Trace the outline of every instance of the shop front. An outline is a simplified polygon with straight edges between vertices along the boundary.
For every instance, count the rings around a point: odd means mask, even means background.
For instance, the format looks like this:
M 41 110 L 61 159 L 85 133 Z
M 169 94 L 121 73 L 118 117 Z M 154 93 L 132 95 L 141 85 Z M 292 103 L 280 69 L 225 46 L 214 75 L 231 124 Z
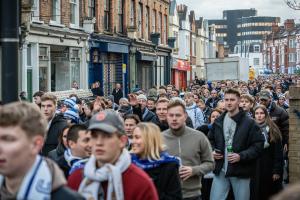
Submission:
M 128 80 L 127 76 L 128 72 L 128 56 L 129 50 L 128 46 L 130 42 L 130 40 L 108 36 L 103 36 L 93 35 L 89 41 L 90 49 L 89 75 L 89 83 L 91 86 L 94 82 L 99 81 L 105 95 L 111 95 L 116 83 L 120 83 L 122 86 L 124 95 L 128 93 Z
M 186 91 L 187 85 L 187 72 L 189 72 L 191 68 L 190 63 L 187 61 L 182 60 L 174 58 L 173 60 L 172 77 L 172 83 L 175 87 L 181 91 Z
M 36 25 L 32 25 L 31 29 L 22 46 L 21 73 L 21 85 L 22 91 L 26 91 L 29 98 L 32 97 L 33 92 L 40 91 L 49 92 L 70 90 L 73 82 L 76 81 L 81 89 L 88 89 L 87 78 L 87 70 L 86 51 L 87 47 L 86 45 L 87 35 L 81 32 L 73 31 L 68 32 L 68 36 L 64 31 L 58 31 L 52 27 L 45 28 L 42 26 Z M 50 33 L 47 35 L 41 34 L 46 31 Z

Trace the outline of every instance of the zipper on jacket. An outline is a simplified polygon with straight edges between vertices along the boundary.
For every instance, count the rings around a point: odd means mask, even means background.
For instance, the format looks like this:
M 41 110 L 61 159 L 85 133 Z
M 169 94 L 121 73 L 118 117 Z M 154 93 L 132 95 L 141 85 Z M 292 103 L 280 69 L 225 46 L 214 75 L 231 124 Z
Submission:
M 179 157 L 181 157 L 181 146 L 180 137 L 178 137 L 178 145 L 179 153 Z

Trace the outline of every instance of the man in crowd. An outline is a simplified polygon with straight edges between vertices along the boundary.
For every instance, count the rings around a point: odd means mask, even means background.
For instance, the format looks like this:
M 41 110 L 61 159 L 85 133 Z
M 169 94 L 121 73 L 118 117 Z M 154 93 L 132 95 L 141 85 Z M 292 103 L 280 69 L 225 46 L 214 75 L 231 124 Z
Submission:
M 173 98 L 174 97 L 179 97 L 180 92 L 179 91 L 178 89 L 174 88 L 171 93 L 171 97 Z
M 156 99 L 152 98 L 149 98 L 148 96 L 147 103 L 147 107 L 151 112 L 155 113 L 156 109 L 155 105 L 156 103 Z
M 127 147 L 128 150 L 132 149 L 131 148 L 132 140 L 133 136 L 133 132 L 136 127 L 139 122 L 140 124 L 140 120 L 138 116 L 134 114 L 128 114 L 124 116 L 124 120 L 125 132 L 128 138 Z
M 116 82 L 116 86 L 112 93 L 112 94 L 114 97 L 114 103 L 119 104 L 119 100 L 123 97 L 123 92 L 121 88 L 121 84 L 117 83 Z
M 76 193 L 65 187 L 66 181 L 62 172 L 54 162 L 46 158 L 42 158 L 39 154 L 44 142 L 44 138 L 46 134 L 46 129 L 47 123 L 38 108 L 28 103 L 22 103 L 19 102 L 8 104 L 0 108 L 0 192 L 0 199 L 51 199 L 55 200 L 68 199 L 84 199 Z
M 68 148 L 65 150 L 64 155 L 58 162 L 58 163 L 65 173 L 66 177 L 73 173 L 76 169 L 83 168 L 88 158 L 90 157 L 91 153 L 91 149 L 90 134 L 87 130 L 87 128 L 83 125 L 74 125 L 70 127 L 70 128 L 67 135 L 67 140 Z
M 137 96 L 134 94 L 130 94 L 129 97 L 130 104 L 133 108 L 133 114 L 134 114 L 138 115 L 141 120 L 141 121 L 146 122 L 150 122 L 155 116 L 155 114 L 147 108 L 147 97 L 143 94 L 141 94 Z
M 250 200 L 250 178 L 255 172 L 256 164 L 256 160 L 262 151 L 263 150 L 264 138 L 259 127 L 254 120 L 249 117 L 244 111 L 239 110 L 240 96 L 240 91 L 233 89 L 228 89 L 225 93 L 224 99 L 227 112 L 226 112 L 216 119 L 208 136 L 214 149 L 213 154 L 216 164 L 215 170 L 214 171 L 215 175 L 212 186 L 210 200 L 226 200 L 231 185 L 233 189 L 234 196 L 236 200 Z
M 213 89 L 211 92 L 211 96 L 207 99 L 206 104 L 207 106 L 213 109 L 217 107 L 217 103 L 221 100 L 218 96 L 218 94 L 217 90 Z
M 182 183 L 182 188 L 183 198 L 187 200 L 201 200 L 201 180 L 202 176 L 214 169 L 214 163 L 212 155 L 212 151 L 208 140 L 204 134 L 191 128 L 187 127 L 185 123 L 187 116 L 184 103 L 179 100 L 172 100 L 169 104 L 167 109 L 167 121 L 170 128 L 163 132 L 164 140 L 169 154 L 180 157 L 182 162 L 179 172 Z
M 169 103 L 169 100 L 166 98 L 159 98 L 156 104 L 156 115 L 151 122 L 155 124 L 159 127 L 161 131 L 164 131 L 168 129 L 169 127 L 167 121 L 167 107 Z
M 41 108 L 41 98 L 44 94 L 44 92 L 42 91 L 37 91 L 39 92 L 35 92 L 33 96 L 34 103 L 40 108 Z
M 47 134 L 45 138 L 45 143 L 43 146 L 41 153 L 43 156 L 47 156 L 50 151 L 55 149 L 57 147 L 59 135 L 62 134 L 63 129 L 67 126 L 67 122 L 64 118 L 62 114 L 56 114 L 57 99 L 54 95 L 45 93 L 41 98 L 41 110 L 45 117 L 48 123 L 47 130 Z
M 188 93 L 185 93 L 184 98 L 186 105 L 186 111 L 188 115 L 191 119 L 193 123 L 193 126 L 195 129 L 199 127 L 204 124 L 204 118 L 203 114 L 201 110 L 196 104 L 194 101 L 194 94 L 190 92 L 186 92 Z
M 120 199 L 129 200 L 133 199 L 138 200 L 157 200 L 158 198 L 154 184 L 146 174 L 146 173 L 131 163 L 130 155 L 126 149 L 127 137 L 125 133 L 123 121 L 116 112 L 110 110 L 106 110 L 100 112 L 93 116 L 90 122 L 89 129 L 91 131 L 92 141 L 92 156 L 86 164 L 84 170 L 84 174 L 82 170 L 75 171 L 69 178 L 68 183 L 72 188 L 76 190 L 80 182 L 79 192 L 87 199 L 103 199 L 104 197 L 107 199 Z M 81 181 L 84 175 L 83 181 Z

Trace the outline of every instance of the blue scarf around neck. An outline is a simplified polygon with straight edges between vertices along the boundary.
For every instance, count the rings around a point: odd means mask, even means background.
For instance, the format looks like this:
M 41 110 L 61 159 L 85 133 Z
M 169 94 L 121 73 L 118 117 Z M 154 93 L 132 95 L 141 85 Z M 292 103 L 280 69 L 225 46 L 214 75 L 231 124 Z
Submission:
M 179 166 L 181 165 L 181 161 L 180 158 L 173 156 L 170 155 L 166 152 L 162 152 L 160 155 L 160 159 L 159 160 L 141 159 L 135 154 L 131 154 L 131 159 L 133 164 L 134 164 L 138 167 L 144 170 L 151 169 L 158 167 L 162 164 L 167 163 L 174 162 Z

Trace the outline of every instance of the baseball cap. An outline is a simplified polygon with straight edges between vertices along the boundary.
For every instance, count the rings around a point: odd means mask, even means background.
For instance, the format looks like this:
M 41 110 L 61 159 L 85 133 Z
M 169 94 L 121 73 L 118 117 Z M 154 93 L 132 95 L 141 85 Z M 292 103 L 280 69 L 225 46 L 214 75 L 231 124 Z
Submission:
M 265 90 L 263 92 L 262 90 L 259 94 L 259 99 L 269 100 L 271 97 L 271 95 L 269 91 Z
M 112 134 L 117 132 L 117 133 L 122 135 L 125 134 L 124 123 L 118 113 L 117 113 L 113 110 L 105 110 L 100 112 L 99 112 L 92 117 L 88 128 L 90 130 L 98 130 L 102 131 L 106 133 Z

